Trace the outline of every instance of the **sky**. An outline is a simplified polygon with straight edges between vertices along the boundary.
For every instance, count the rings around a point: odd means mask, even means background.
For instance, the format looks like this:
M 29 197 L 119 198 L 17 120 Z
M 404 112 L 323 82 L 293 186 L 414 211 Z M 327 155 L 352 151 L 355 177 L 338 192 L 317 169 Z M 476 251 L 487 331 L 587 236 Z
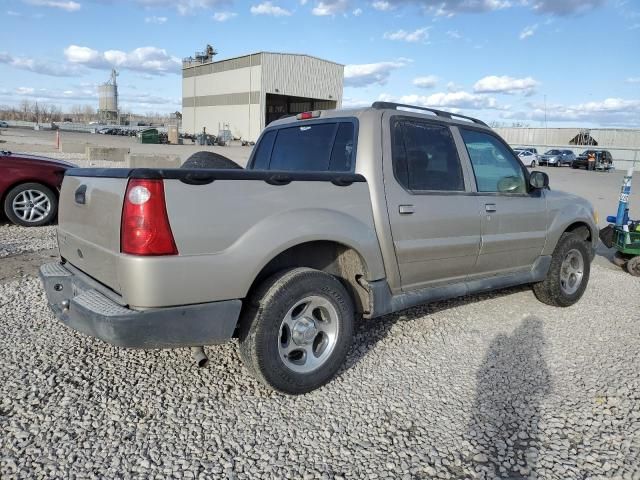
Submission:
M 343 107 L 359 107 L 383 100 L 434 107 L 474 116 L 494 124 L 543 126 L 546 118 L 548 126 L 617 127 L 640 128 L 640 0 L 370 0 L 257 0 L 246 2 L 235 0 L 0 0 L 0 105 L 16 105 L 26 100 L 59 105 L 65 111 L 76 105 L 97 105 L 97 85 L 109 79 L 111 67 L 117 68 L 121 109 L 138 113 L 179 111 L 181 107 L 181 59 L 211 44 L 218 50 L 217 60 L 260 51 L 308 54 L 346 65 Z

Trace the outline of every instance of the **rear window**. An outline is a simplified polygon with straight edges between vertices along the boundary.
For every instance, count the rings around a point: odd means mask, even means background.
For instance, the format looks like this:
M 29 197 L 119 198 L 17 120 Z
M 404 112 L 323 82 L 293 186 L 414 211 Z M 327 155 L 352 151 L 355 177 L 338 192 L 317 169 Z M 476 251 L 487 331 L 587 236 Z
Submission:
M 354 147 L 355 141 L 355 128 L 352 122 L 325 122 L 321 123 L 303 123 L 281 129 L 268 131 L 262 138 L 255 153 L 252 168 L 259 169 L 293 171 L 351 171 L 354 165 L 355 155 Z

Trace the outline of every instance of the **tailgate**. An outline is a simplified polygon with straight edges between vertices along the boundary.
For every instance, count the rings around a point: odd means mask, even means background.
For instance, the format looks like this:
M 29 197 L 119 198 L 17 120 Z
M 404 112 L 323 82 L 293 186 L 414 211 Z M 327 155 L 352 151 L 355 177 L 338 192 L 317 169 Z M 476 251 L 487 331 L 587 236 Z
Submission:
M 84 177 L 66 175 L 60 192 L 58 223 L 58 242 L 61 256 L 73 265 L 115 291 L 120 293 L 120 287 L 117 275 L 117 258 L 120 251 L 120 228 L 122 207 L 128 178 Z

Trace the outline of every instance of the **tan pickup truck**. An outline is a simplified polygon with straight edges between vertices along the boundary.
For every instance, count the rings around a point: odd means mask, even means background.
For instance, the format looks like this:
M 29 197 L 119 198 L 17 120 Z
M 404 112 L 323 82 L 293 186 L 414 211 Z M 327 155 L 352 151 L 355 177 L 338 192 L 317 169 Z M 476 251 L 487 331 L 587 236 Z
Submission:
M 337 373 L 350 347 L 355 318 L 371 319 L 423 303 L 521 284 L 531 284 L 538 299 L 548 304 L 565 307 L 578 301 L 586 288 L 597 239 L 596 214 L 587 200 L 549 189 L 546 173 L 528 171 L 501 138 L 480 120 L 437 110 L 377 102 L 366 109 L 307 112 L 269 124 L 256 144 L 246 169 L 70 169 L 61 188 L 58 239 L 61 262 L 43 265 L 40 272 L 52 310 L 69 327 L 119 346 L 152 349 L 182 347 L 201 347 L 237 338 L 242 359 L 250 372 L 273 389 L 292 394 L 304 393 L 323 385 Z

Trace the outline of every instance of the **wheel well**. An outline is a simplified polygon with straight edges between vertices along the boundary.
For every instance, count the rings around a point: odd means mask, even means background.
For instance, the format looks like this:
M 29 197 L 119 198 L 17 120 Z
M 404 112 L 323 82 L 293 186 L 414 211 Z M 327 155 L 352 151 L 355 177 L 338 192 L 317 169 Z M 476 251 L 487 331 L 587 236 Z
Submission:
M 591 230 L 587 224 L 583 222 L 575 222 L 565 229 L 565 233 L 575 233 L 586 241 L 592 242 L 592 234 Z
M 360 283 L 360 279 L 366 278 L 366 265 L 359 253 L 355 250 L 338 242 L 326 241 L 314 241 L 297 245 L 282 252 L 265 265 L 255 279 L 249 291 L 249 296 L 260 283 L 270 276 L 281 270 L 298 267 L 307 267 L 319 270 L 337 277 L 343 284 L 352 297 L 358 313 L 369 312 L 369 291 Z

